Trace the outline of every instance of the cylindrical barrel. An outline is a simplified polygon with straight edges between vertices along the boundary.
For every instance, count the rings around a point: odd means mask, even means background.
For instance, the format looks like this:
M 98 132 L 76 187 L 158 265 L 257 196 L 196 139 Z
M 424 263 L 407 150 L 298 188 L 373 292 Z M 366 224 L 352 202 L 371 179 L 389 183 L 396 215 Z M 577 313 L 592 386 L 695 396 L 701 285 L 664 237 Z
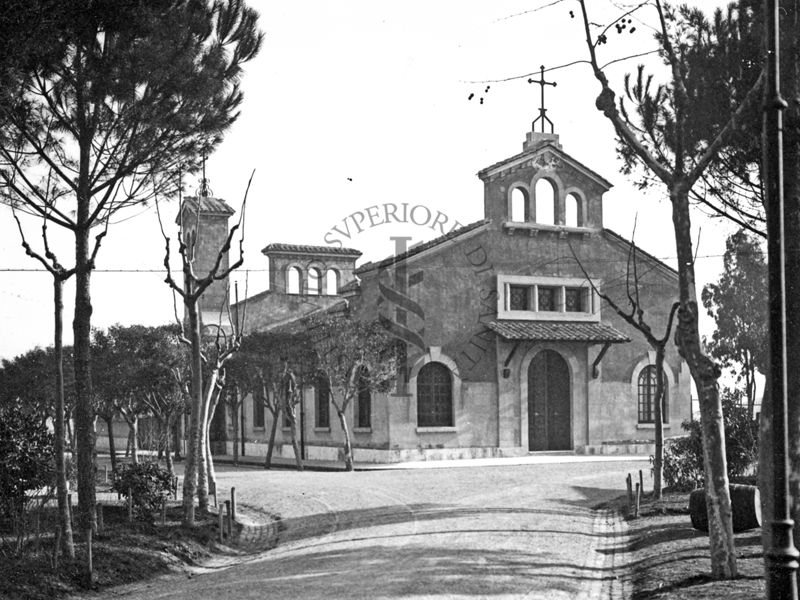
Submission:
M 731 500 L 733 528 L 734 532 L 746 531 L 761 526 L 761 514 L 760 493 L 756 486 L 736 484 L 730 484 L 729 488 Z M 708 531 L 708 521 L 706 501 L 704 487 L 691 492 L 689 500 L 689 509 L 692 526 L 696 529 L 703 531 Z

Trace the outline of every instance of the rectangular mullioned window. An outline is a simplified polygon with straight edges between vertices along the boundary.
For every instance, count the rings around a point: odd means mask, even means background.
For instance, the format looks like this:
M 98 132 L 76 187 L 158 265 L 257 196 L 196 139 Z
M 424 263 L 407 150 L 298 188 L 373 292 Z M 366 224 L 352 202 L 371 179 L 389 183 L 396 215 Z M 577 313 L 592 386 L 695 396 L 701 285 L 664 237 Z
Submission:
M 599 301 L 587 281 L 573 278 L 498 275 L 498 319 L 589 321 L 599 321 Z

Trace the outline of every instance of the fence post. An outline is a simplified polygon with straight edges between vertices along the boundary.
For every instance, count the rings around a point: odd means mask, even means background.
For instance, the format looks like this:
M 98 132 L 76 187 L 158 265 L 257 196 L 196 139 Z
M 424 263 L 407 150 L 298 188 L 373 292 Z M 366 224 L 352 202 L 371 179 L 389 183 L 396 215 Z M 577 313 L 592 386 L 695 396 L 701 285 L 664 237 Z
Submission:
M 222 509 L 218 507 L 218 539 L 221 544 L 224 539 L 224 532 L 223 513 Z
M 634 498 L 633 497 L 632 478 L 629 472 L 626 478 L 626 482 L 628 498 L 628 506 L 629 512 L 632 512 L 633 506 L 633 502 Z
M 128 521 L 129 523 L 133 521 L 133 504 L 132 491 L 130 487 L 128 489 L 127 505 L 128 511 Z
M 225 500 L 225 504 L 227 519 L 227 532 L 229 539 L 232 534 L 232 529 L 231 508 L 230 501 Z
M 231 487 L 231 516 L 232 520 L 236 521 L 236 502 L 235 487 Z
M 636 485 L 635 500 L 635 509 L 634 516 L 638 519 L 640 506 L 641 490 L 640 484 L 637 481 Z
M 167 502 L 167 498 L 165 496 L 163 499 L 162 497 L 161 518 L 161 525 L 165 525 L 166 523 Z
M 643 475 L 643 473 L 641 469 L 639 471 L 639 479 L 641 491 L 642 496 L 644 494 Z

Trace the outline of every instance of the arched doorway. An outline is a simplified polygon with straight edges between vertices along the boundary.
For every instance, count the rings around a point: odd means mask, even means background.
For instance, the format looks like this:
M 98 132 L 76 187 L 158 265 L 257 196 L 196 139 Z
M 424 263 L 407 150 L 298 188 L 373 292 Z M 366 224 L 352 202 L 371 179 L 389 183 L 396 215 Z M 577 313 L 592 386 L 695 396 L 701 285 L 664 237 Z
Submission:
M 571 432 L 571 404 L 569 368 L 563 357 L 555 351 L 543 350 L 534 357 L 528 368 L 528 428 L 529 450 L 533 451 L 554 450 L 568 450 L 572 449 Z

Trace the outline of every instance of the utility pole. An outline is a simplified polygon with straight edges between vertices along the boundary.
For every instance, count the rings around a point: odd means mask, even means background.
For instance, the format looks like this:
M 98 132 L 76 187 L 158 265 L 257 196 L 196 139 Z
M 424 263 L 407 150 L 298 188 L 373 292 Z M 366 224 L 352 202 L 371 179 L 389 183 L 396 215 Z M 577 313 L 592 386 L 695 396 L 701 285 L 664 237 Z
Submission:
M 769 318 L 770 352 L 769 383 L 771 391 L 772 417 L 772 443 L 773 509 L 771 528 L 771 547 L 766 549 L 767 581 L 767 595 L 768 599 L 797 600 L 797 586 L 798 552 L 794 545 L 789 489 L 787 364 L 790 359 L 794 365 L 798 355 L 789 356 L 788 349 L 797 347 L 799 331 L 787 331 L 787 240 L 795 227 L 786 209 L 797 211 L 797 207 L 785 205 L 784 196 L 783 115 L 788 105 L 781 94 L 781 46 L 779 0 L 765 0 L 766 56 L 766 88 L 764 110 L 764 179 L 766 199 L 769 277 Z M 799 290 L 792 287 L 793 296 L 797 296 Z

